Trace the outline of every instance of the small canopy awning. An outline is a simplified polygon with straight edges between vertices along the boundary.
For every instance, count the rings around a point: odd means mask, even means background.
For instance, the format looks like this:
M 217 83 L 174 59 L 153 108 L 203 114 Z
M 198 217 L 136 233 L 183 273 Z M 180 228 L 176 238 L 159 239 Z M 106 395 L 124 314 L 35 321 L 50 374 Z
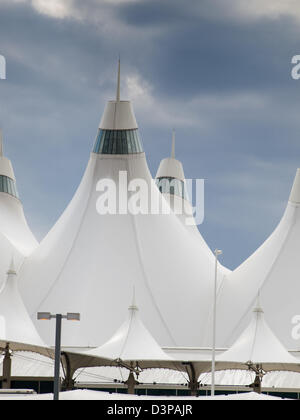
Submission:
M 0 292 L 0 348 L 5 349 L 8 347 L 12 351 L 27 351 L 34 352 L 53 358 L 54 356 L 54 351 L 47 347 L 40 337 L 30 317 L 19 293 L 15 270 L 13 260 L 7 273 L 7 278 Z
M 231 347 L 221 355 L 216 358 L 216 369 L 220 370 L 229 369 L 251 369 L 251 367 L 260 366 L 265 372 L 276 371 L 289 371 L 300 372 L 300 364 L 298 360 L 288 352 L 272 331 L 265 320 L 263 309 L 258 305 L 253 311 L 253 319 L 245 330 Z
M 134 301 L 130 307 L 127 319 L 106 343 L 99 347 L 82 353 L 66 352 L 71 363 L 73 371 L 81 367 L 106 366 L 122 366 L 130 368 L 138 368 L 142 369 L 157 368 L 161 368 L 179 370 L 184 370 L 184 368 L 170 356 L 165 353 L 150 333 L 143 323 L 139 315 L 139 311 Z

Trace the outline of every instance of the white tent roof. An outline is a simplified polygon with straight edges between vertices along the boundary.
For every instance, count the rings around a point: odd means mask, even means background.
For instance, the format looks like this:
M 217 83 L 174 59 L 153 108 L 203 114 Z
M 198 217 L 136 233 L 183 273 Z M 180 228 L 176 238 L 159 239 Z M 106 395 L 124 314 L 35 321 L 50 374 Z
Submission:
M 170 185 L 165 192 L 163 187 L 161 192 L 173 211 L 181 222 L 185 228 L 189 229 L 190 232 L 194 232 L 199 240 L 203 241 L 203 247 L 206 247 L 208 252 L 211 253 L 211 252 L 203 239 L 200 235 L 193 216 L 193 210 L 189 200 L 186 194 L 187 192 L 184 172 L 182 163 L 179 160 L 175 159 L 175 134 L 173 129 L 172 142 L 172 146 L 171 157 L 165 158 L 161 161 L 156 174 L 156 179 L 159 184 L 164 179 L 171 180 L 179 183 L 178 186 L 173 185 L 174 193 L 170 193 Z
M 226 351 L 217 357 L 217 369 L 226 369 L 248 369 L 248 366 L 261 365 L 264 371 L 280 370 L 300 372 L 300 362 L 286 350 L 282 344 L 274 334 L 268 325 L 265 320 L 263 311 L 259 305 L 253 310 L 253 318 L 249 325 L 228 351 Z
M 135 303 L 135 298 L 129 309 L 129 313 L 126 321 L 122 324 L 108 341 L 100 347 L 86 351 L 77 350 L 76 352 L 65 349 L 68 354 L 69 362 L 71 364 L 73 371 L 83 367 L 106 366 L 119 366 L 129 368 L 147 369 L 158 368 L 171 369 L 176 370 L 183 369 L 181 365 L 175 362 L 173 358 L 165 353 L 150 333 L 143 323 L 139 315 L 139 310 Z
M 25 218 L 21 201 L 10 193 L 4 192 L 0 190 L 0 231 L 11 243 L 14 248 L 23 255 L 27 256 L 36 248 L 38 244 L 28 226 Z M 15 177 L 11 161 L 0 153 L 0 175 L 10 178 L 15 183 Z M 2 132 L 1 135 L 1 153 L 2 149 Z
M 102 118 L 100 122 L 99 128 L 103 129 L 112 130 L 117 130 L 134 129 L 138 128 L 131 103 L 128 101 L 109 101 L 106 106 Z
M 153 335 L 160 345 L 207 345 L 211 342 L 202 342 L 211 313 L 213 290 L 214 266 L 214 255 L 209 253 L 199 233 L 197 241 L 171 211 L 167 214 L 109 214 L 101 215 L 95 210 L 100 194 L 97 188 L 99 180 L 110 178 L 119 187 L 119 170 L 127 173 L 128 181 L 143 179 L 151 192 L 151 204 L 163 206 L 166 210 L 169 206 L 153 181 L 148 168 L 144 153 L 118 154 L 100 154 L 92 153 L 84 175 L 76 193 L 66 210 L 39 246 L 23 265 L 20 274 L 20 284 L 22 295 L 34 320 L 37 311 L 66 312 L 81 312 L 81 323 L 64 323 L 62 341 L 65 346 L 97 347 L 108 340 L 112 332 L 122 323 L 124 302 L 129 301 L 131 288 L 134 283 L 143 311 L 143 319 L 146 326 L 150 325 Z M 41 323 L 37 327 L 47 343 L 53 341 L 48 328 Z M 219 265 L 219 283 L 228 271 Z M 130 123 L 130 128 L 134 129 L 136 124 Z
M 300 341 L 293 338 L 292 333 L 294 327 L 293 320 L 294 315 L 300 314 L 299 309 L 300 284 L 299 280 L 300 264 L 299 256 L 300 250 L 300 171 L 298 168 L 288 203 L 284 214 L 278 226 L 266 241 L 242 264 L 228 276 L 218 297 L 218 317 L 219 321 L 218 334 L 218 345 L 226 346 L 232 342 L 244 328 L 249 319 L 256 298 L 257 290 L 260 290 L 261 299 L 268 316 L 272 330 L 288 349 L 294 349 L 299 347 Z
M 0 233 L 7 238 L 16 252 L 26 256 L 30 255 L 35 248 L 37 247 L 38 243 L 29 228 L 24 215 L 22 203 L 16 198 L 4 192 L 0 192 Z M 1 160 L 0 162 L 0 173 L 1 171 Z
M 112 359 L 120 359 L 124 361 L 155 360 L 172 360 L 172 358 L 165 353 L 144 325 L 139 315 L 139 311 L 134 301 L 129 308 L 129 313 L 127 319 L 109 340 L 101 346 L 88 352 L 86 354 Z
M 30 318 L 19 293 L 18 288 L 15 269 L 12 261 L 10 268 L 7 273 L 7 279 L 0 292 L 0 346 L 5 347 L 8 342 L 11 350 L 23 350 L 36 352 L 47 355 L 51 353 L 46 346 L 40 337 Z
M 22 203 L 18 198 L 6 191 L 12 191 L 12 183 L 16 189 L 15 177 L 12 165 L 10 160 L 3 156 L 3 142 L 2 133 L 0 129 L 0 216 L 0 286 L 5 281 L 7 269 L 13 256 L 18 267 L 23 262 L 24 256 L 28 255 L 36 248 L 38 244 L 28 226 L 24 215 Z M 9 181 L 10 185 L 6 185 Z
M 172 143 L 171 156 L 162 160 L 160 163 L 156 176 L 156 178 L 165 177 L 170 177 L 178 179 L 184 182 L 185 181 L 185 177 L 183 167 L 181 162 L 175 158 L 175 132 L 173 129 L 172 136 Z
M 155 179 L 158 180 L 161 178 L 173 178 L 184 183 L 184 198 L 176 194 L 164 193 L 163 191 L 163 195 L 172 210 L 184 227 L 194 238 L 198 247 L 201 242 L 201 248 L 203 253 L 206 253 L 207 259 L 211 261 L 214 258 L 213 253 L 200 233 L 194 218 L 192 205 L 188 196 L 184 171 L 181 161 L 175 158 L 175 132 L 173 129 L 172 136 L 172 143 L 171 156 L 162 160 L 157 171 Z M 219 263 L 220 270 L 225 274 L 231 272 Z M 209 328 L 208 327 L 204 343 L 208 343 Z M 222 281 L 218 284 L 221 285 Z

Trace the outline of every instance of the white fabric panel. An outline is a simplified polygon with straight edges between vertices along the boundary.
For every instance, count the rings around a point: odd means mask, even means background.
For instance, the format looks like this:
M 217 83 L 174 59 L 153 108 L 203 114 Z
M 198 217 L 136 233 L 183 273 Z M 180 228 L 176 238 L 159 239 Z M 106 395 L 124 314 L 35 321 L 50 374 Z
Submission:
M 28 226 L 27 222 L 24 215 L 22 204 L 20 200 L 9 194 L 4 192 L 0 192 L 0 288 L 6 278 L 6 274 L 13 256 L 17 268 L 20 266 L 26 256 L 28 256 L 38 245 L 38 243 Z M 15 180 L 14 172 L 10 160 L 3 156 L 0 156 L 0 175 L 6 176 Z
M 10 350 L 14 351 L 23 350 L 37 352 L 46 355 L 53 355 L 53 351 L 50 351 L 40 337 L 30 318 L 30 317 L 19 293 L 16 275 L 12 264 L 7 274 L 7 278 L 1 288 L 0 295 L 0 344 L 1 348 L 5 348 L 7 343 L 9 343 Z
M 29 228 L 23 212 L 23 207 L 20 201 L 16 198 L 6 193 L 0 192 L 0 233 L 8 239 L 16 250 L 18 252 L 25 256 L 30 255 L 34 249 L 39 245 Z M 10 255 L 11 260 L 12 255 Z
M 228 275 L 218 296 L 218 338 L 217 342 L 219 346 L 229 346 L 241 332 L 250 319 L 251 313 L 258 291 L 260 290 L 261 301 L 268 318 L 271 329 L 283 343 L 285 347 L 291 349 L 299 347 L 299 340 L 293 338 L 292 331 L 295 326 L 292 322 L 295 315 L 300 315 L 299 303 L 300 287 L 299 277 L 300 265 L 299 253 L 300 249 L 300 206 L 294 202 L 289 201 L 283 217 L 275 230 L 259 249 L 233 272 Z M 297 201 L 297 193 L 295 188 L 300 186 L 299 178 L 300 172 L 297 172 L 293 188 L 292 196 Z
M 253 319 L 249 325 L 229 350 L 217 357 L 217 361 L 216 368 L 221 369 L 227 365 L 227 368 L 240 368 L 242 364 L 246 370 L 248 363 L 261 365 L 264 371 L 280 370 L 300 372 L 300 364 L 298 359 L 291 355 L 273 333 L 267 324 L 264 318 L 264 314 L 261 308 L 255 308 L 253 312 Z
M 144 325 L 139 315 L 138 308 L 135 306 L 130 306 L 129 311 L 128 318 L 110 339 L 103 345 L 86 353 L 88 355 L 97 356 L 112 359 L 120 359 L 124 361 L 155 360 L 172 360 L 161 348 Z
M 212 253 L 208 256 L 207 248 L 199 233 L 198 240 L 186 230 L 174 214 L 162 215 L 110 215 L 100 216 L 96 211 L 96 201 L 100 194 L 96 190 L 96 183 L 103 178 L 110 178 L 118 182 L 119 170 L 127 171 L 129 179 L 144 178 L 153 193 L 153 202 L 160 203 L 166 207 L 167 203 L 159 192 L 149 172 L 144 153 L 135 155 L 114 156 L 92 154 L 83 179 L 75 195 L 67 209 L 36 251 L 25 262 L 20 273 L 20 287 L 33 319 L 37 311 L 66 312 L 81 312 L 81 319 L 79 323 L 65 323 L 63 330 L 63 343 L 68 346 L 76 345 L 97 347 L 107 341 L 124 319 L 124 303 L 129 301 L 133 284 L 135 285 L 138 300 L 143 310 L 143 319 L 146 326 L 150 326 L 154 337 L 160 345 L 206 345 L 202 342 L 210 314 L 214 273 L 214 257 Z M 47 342 L 53 340 L 48 327 L 39 325 L 42 336 Z M 226 271 L 220 267 L 219 279 L 221 283 Z
M 12 165 L 10 160 L 3 156 L 0 156 L 0 175 L 3 175 L 15 180 L 15 177 Z
M 99 128 L 103 129 L 112 130 L 121 130 L 134 129 L 138 128 L 133 109 L 131 103 L 128 101 L 109 101 L 106 105 L 101 121 L 100 120 Z
M 160 163 L 156 176 L 156 178 L 165 177 L 170 177 L 178 179 L 182 181 L 186 180 L 185 179 L 182 163 L 176 159 L 172 158 L 164 158 Z

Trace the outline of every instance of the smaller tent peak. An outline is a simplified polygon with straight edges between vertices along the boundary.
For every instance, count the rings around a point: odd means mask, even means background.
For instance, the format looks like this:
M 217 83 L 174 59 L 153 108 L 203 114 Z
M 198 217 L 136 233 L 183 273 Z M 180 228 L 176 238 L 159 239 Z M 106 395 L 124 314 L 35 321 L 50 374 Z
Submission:
M 296 173 L 293 184 L 289 199 L 289 201 L 293 202 L 294 203 L 300 204 L 300 168 L 298 168 L 296 172 Z
M 136 304 L 135 290 L 135 286 L 133 286 L 133 293 L 132 302 L 128 309 L 130 310 L 128 311 L 138 311 L 138 306 Z
M 17 274 L 15 269 L 14 258 L 12 257 L 9 269 L 7 272 L 8 275 L 15 275 Z
M 257 306 L 253 309 L 253 313 L 264 313 L 263 309 L 259 306 Z
M 259 290 L 257 295 L 256 304 L 256 305 L 253 310 L 253 313 L 264 313 L 264 312 L 261 306 L 260 301 L 260 290 Z
M 173 129 L 172 134 L 172 141 L 171 156 L 163 159 L 161 161 L 158 169 L 156 175 L 156 179 L 161 178 L 174 178 L 180 180 L 184 182 L 185 178 L 182 164 L 179 160 L 175 158 L 175 132 Z

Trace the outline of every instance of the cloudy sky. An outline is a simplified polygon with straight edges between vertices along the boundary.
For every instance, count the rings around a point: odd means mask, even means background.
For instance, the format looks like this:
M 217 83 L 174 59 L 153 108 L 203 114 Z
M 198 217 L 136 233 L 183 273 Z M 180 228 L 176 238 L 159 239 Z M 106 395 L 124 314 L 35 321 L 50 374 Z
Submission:
M 122 98 L 133 102 L 150 169 L 154 176 L 160 160 L 170 154 L 172 127 L 176 130 L 176 155 L 183 163 L 187 178 L 205 178 L 205 219 L 200 230 L 210 247 L 223 249 L 222 262 L 230 268 L 236 267 L 264 241 L 279 221 L 284 210 L 296 169 L 300 164 L 300 82 L 291 78 L 291 57 L 300 53 L 300 4 L 298 0 L 7 0 L 0 0 L 0 52 L 7 60 L 7 80 L 0 80 L 0 121 L 5 139 L 5 153 L 13 162 L 19 189 L 30 226 L 39 239 L 45 235 L 70 201 L 79 183 L 86 165 L 105 103 L 115 96 L 117 60 L 120 53 L 122 65 Z

